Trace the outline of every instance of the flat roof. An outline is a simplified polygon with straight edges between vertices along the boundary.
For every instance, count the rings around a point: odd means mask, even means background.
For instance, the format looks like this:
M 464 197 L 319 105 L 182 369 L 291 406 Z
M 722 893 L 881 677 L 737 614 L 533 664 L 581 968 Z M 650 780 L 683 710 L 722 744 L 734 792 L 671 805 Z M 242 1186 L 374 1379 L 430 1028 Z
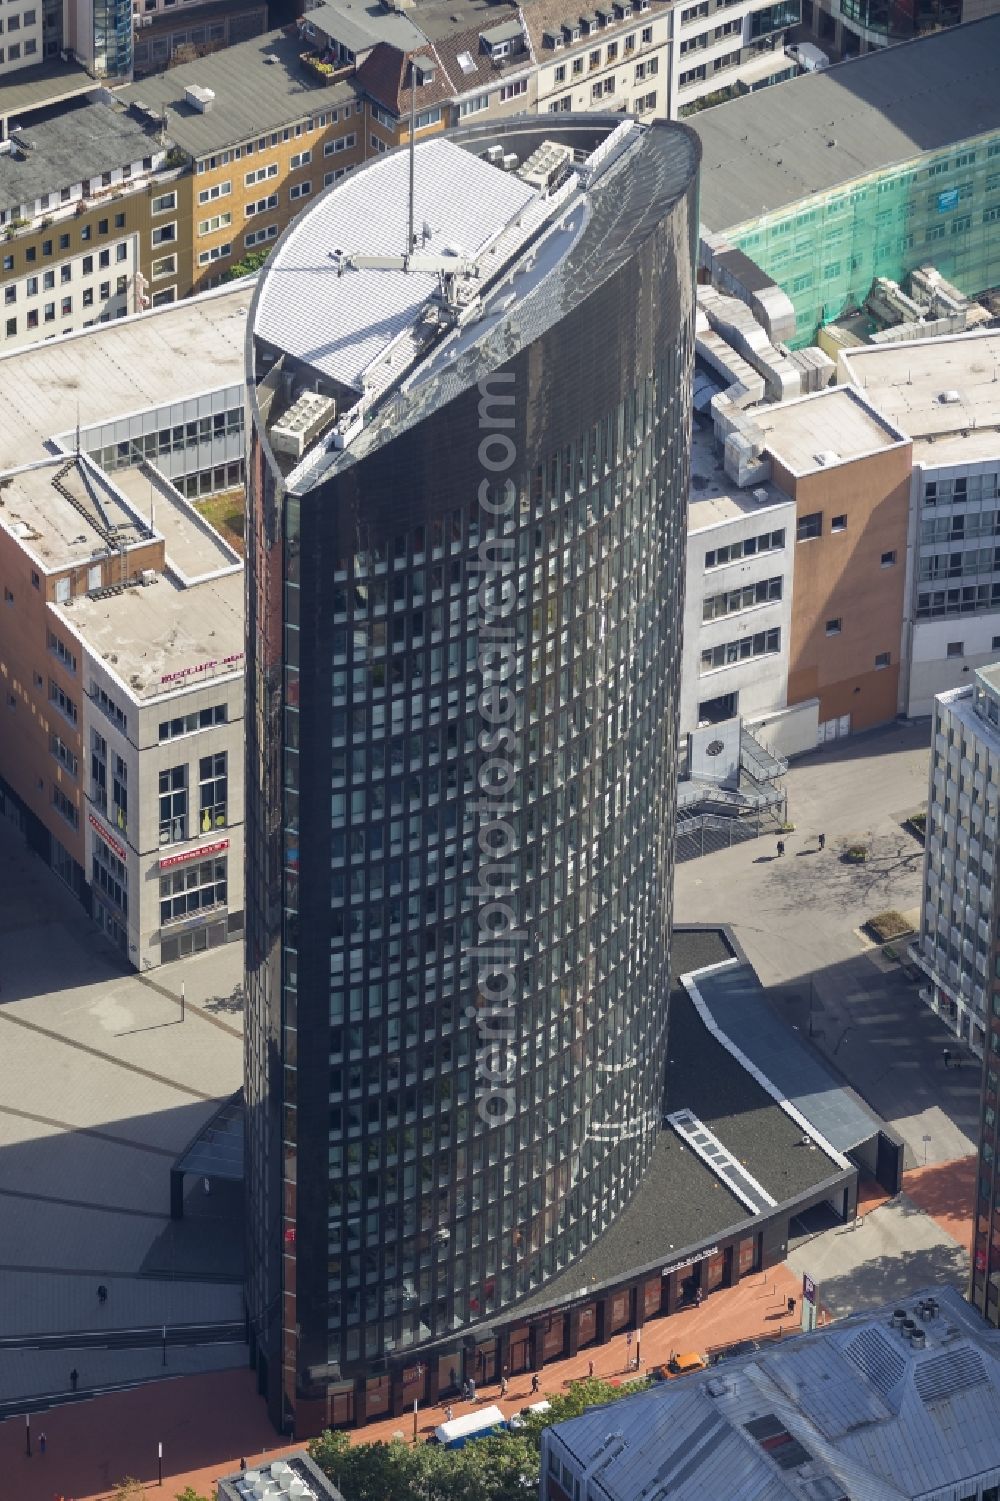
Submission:
M 167 136 L 194 159 L 355 100 L 359 91 L 347 80 L 326 86 L 305 71 L 300 62 L 302 47 L 297 38 L 278 30 L 229 46 L 191 62 L 151 75 L 117 92 L 116 97 L 128 106 L 140 104 L 157 114 L 167 113 Z M 209 88 L 216 96 L 212 110 L 202 114 L 185 100 L 185 88 L 191 84 Z
M 802 1129 L 705 1026 L 679 977 L 738 958 L 724 928 L 677 927 L 671 939 L 672 987 L 668 1028 L 668 1056 L 663 1113 L 689 1109 L 745 1167 L 779 1205 L 803 1198 L 842 1171 L 821 1152 L 801 1148 Z M 671 1127 L 659 1134 L 643 1180 L 619 1217 L 573 1265 L 517 1309 L 539 1308 L 658 1262 L 668 1265 L 675 1255 L 727 1234 L 755 1217 L 693 1150 L 685 1150 Z
M 810 473 L 896 446 L 907 441 L 905 436 L 873 410 L 853 387 L 828 388 L 803 398 L 753 408 L 748 415 L 764 435 L 768 448 L 791 473 L 798 475 Z
M 0 469 L 10 469 L 43 456 L 49 439 L 76 426 L 85 427 L 245 381 L 246 314 L 253 294 L 253 284 L 242 283 L 170 305 L 58 338 L 0 356 Z
M 322 4 L 305 12 L 303 19 L 355 53 L 366 51 L 383 42 L 408 53 L 423 47 L 426 39 L 422 29 L 414 22 L 420 7 L 414 9 L 412 17 L 387 8 L 378 0 L 373 0 L 368 4 L 353 3 L 349 0 L 327 0 Z
M 152 585 L 131 587 L 101 598 L 80 595 L 53 609 L 85 640 L 95 655 L 105 660 L 137 700 L 151 699 L 176 690 L 178 680 L 171 676 L 190 669 L 198 674 L 193 680 L 200 685 L 219 677 L 243 672 L 244 636 L 243 570 L 239 569 L 222 577 L 186 588 L 168 573 L 160 574 Z
M 303 361 L 328 378 L 361 394 L 370 370 L 406 332 L 415 329 L 438 287 L 438 277 L 431 272 L 348 268 L 339 276 L 333 252 L 385 256 L 400 255 L 407 240 L 409 156 L 395 151 L 373 161 L 341 182 L 293 226 L 272 256 L 256 313 L 255 333 L 269 343 Z M 426 237 L 428 253 L 447 252 L 468 260 L 480 258 L 540 195 L 534 187 L 444 137 L 416 144 L 414 225 L 431 231 Z
M 242 567 L 242 559 L 185 497 L 167 482 L 156 483 L 136 466 L 114 471 L 113 482 L 129 500 L 140 515 L 151 519 L 156 531 L 164 538 L 167 561 L 188 581 L 232 567 Z
M 872 1139 L 881 1124 L 863 1107 L 855 1095 L 835 1079 L 818 1055 L 807 1048 L 796 1031 L 776 1016 L 768 1004 L 759 979 L 750 964 L 731 961 L 723 967 L 692 976 L 701 1000 L 717 1027 L 735 1048 L 770 1081 L 780 1095 L 804 1116 L 826 1142 L 843 1155 Z
M 840 366 L 877 409 L 914 440 L 914 459 L 930 464 L 971 461 L 1000 456 L 1000 329 L 983 329 L 960 335 L 843 350 Z M 941 396 L 954 394 L 958 399 L 943 401 Z
M 945 1284 L 913 1293 L 874 1312 L 841 1319 L 828 1328 L 792 1335 L 677 1382 L 661 1382 L 616 1403 L 613 1408 L 598 1406 L 545 1432 L 541 1443 L 571 1456 L 580 1471 L 599 1467 L 600 1490 L 611 1501 L 669 1495 L 671 1501 L 704 1501 L 705 1497 L 738 1497 L 743 1501 L 809 1501 L 848 1496 L 880 1501 L 975 1494 L 978 1481 L 993 1487 L 1000 1476 L 1000 1337 L 952 1287 Z M 900 1306 L 910 1327 L 894 1316 Z M 609 1428 L 619 1442 L 609 1446 Z
M 0 493 L 0 523 L 20 541 L 45 570 L 53 573 L 74 565 L 84 565 L 97 555 L 105 556 L 111 549 L 110 534 L 128 545 L 151 539 L 152 533 L 146 524 L 117 494 L 100 469 L 85 456 L 53 459 L 3 475 Z
M 716 439 L 712 425 L 695 420 L 693 424 L 688 519 L 689 534 L 749 515 L 768 512 L 774 506 L 794 506 L 794 500 L 770 481 L 742 490 L 726 475 L 721 447 Z M 762 500 L 758 492 L 765 492 Z
M 12 148 L 0 150 L 0 208 L 6 209 L 33 203 L 35 199 L 151 156 L 161 149 L 151 128 L 104 103 L 94 100 L 74 104 L 50 119 L 28 123 L 11 134 Z M 27 149 L 20 151 L 15 148 L 22 143 Z
M 1000 14 L 861 56 L 693 115 L 688 122 L 702 140 L 700 210 L 702 222 L 709 230 L 724 231 L 870 173 L 1000 128 L 1000 91 L 996 86 L 996 68 L 1000 50 Z
M 82 65 L 75 62 L 49 61 L 32 68 L 5 75 L 3 85 L 0 89 L 0 119 L 6 119 L 12 123 L 35 110 L 92 91 L 95 87 L 95 81 Z

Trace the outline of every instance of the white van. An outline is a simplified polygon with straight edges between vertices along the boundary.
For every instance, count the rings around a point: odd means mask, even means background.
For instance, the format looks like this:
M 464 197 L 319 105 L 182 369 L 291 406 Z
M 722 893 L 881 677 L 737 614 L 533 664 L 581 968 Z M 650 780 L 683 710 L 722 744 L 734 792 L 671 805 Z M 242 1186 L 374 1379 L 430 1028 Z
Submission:
M 501 1410 L 495 1406 L 488 1406 L 441 1424 L 435 1429 L 434 1440 L 445 1447 L 455 1449 L 461 1448 L 468 1442 L 489 1436 L 499 1435 L 508 1431 L 508 1424 Z

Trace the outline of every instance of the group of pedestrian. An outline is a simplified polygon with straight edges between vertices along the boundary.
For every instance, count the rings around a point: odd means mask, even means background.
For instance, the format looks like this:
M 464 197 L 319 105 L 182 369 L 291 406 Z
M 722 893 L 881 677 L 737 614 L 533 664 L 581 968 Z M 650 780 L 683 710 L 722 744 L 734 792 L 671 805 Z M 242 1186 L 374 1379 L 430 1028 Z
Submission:
M 784 840 L 779 838 L 777 842 L 777 855 L 779 858 L 784 856 L 786 848 Z M 825 833 L 820 833 L 817 838 L 818 849 L 821 853 L 825 848 L 826 838 Z

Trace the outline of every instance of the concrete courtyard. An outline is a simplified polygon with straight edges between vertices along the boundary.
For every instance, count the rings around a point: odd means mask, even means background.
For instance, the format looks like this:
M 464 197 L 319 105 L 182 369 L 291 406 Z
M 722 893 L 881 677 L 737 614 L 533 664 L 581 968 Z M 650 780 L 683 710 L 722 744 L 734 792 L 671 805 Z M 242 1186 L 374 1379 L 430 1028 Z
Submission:
M 782 1017 L 807 1035 L 829 1063 L 905 1138 L 907 1168 L 964 1158 L 975 1150 L 981 1066 L 919 999 L 917 985 L 858 933 L 866 920 L 891 907 L 918 919 L 923 848 L 902 826 L 904 818 L 926 802 L 930 728 L 920 724 L 887 727 L 796 760 L 786 778 L 789 814 L 796 831 L 783 837 L 787 853 L 778 859 L 774 838 L 752 841 L 678 866 L 675 889 L 675 922 L 725 922 L 731 925 Z M 866 843 L 872 854 L 865 865 L 846 865 L 840 857 L 847 844 Z M 944 1067 L 944 1046 L 952 1053 L 953 1067 Z M 816 836 L 826 834 L 826 849 L 820 852 Z
M 240 1220 L 229 1184 L 206 1195 L 196 1182 L 189 1196 L 190 1213 L 177 1225 L 169 1217 L 170 1166 L 189 1141 L 241 1082 L 242 1053 L 241 948 L 236 944 L 142 976 L 127 970 L 54 874 L 30 852 L 8 822 L 0 823 L 0 1202 L 0 1411 L 21 1397 L 67 1392 L 71 1368 L 78 1370 L 80 1391 L 162 1375 L 162 1348 L 125 1333 L 155 1326 L 239 1321 L 242 1317 Z M 193 1343 L 169 1349 L 169 1371 L 214 1369 L 246 1359 L 244 1345 Z M 80 1333 L 104 1337 L 127 1348 L 105 1349 Z M 110 1290 L 106 1305 L 95 1296 L 99 1282 Z M 179 1001 L 183 982 L 186 1001 L 183 1023 Z

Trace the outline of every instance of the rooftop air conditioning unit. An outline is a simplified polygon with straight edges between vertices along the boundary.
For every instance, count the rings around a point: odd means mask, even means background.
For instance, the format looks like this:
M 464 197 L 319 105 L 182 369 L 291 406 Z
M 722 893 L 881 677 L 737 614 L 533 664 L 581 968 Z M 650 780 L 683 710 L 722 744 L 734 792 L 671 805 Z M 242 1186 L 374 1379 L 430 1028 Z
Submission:
M 153 569 L 143 569 L 141 575 L 141 585 L 146 586 L 154 584 L 157 579 L 157 572 Z
M 185 100 L 196 111 L 202 113 L 209 113 L 214 105 L 215 91 L 195 84 L 185 86 Z

